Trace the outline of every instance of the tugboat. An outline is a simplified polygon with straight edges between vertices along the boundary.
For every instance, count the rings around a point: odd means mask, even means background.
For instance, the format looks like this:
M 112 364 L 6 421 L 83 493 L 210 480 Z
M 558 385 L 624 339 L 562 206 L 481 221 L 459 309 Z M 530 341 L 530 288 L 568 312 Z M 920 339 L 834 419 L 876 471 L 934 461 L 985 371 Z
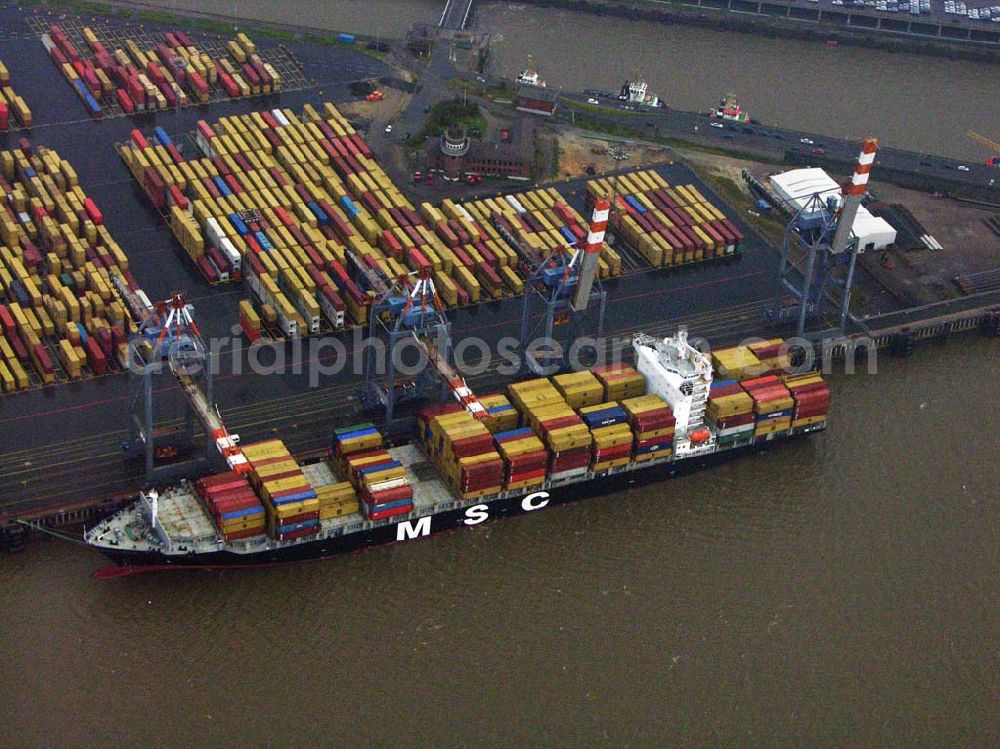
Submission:
M 618 98 L 620 101 L 651 107 L 662 107 L 663 105 L 656 94 L 648 93 L 647 88 L 647 84 L 641 77 L 637 76 L 631 81 L 626 81 L 622 84 Z
M 532 58 L 529 54 L 528 59 L 528 66 L 517 76 L 517 84 L 526 85 L 543 88 L 546 87 L 546 82 L 540 79 L 538 72 L 532 68 Z
M 721 101 L 719 107 L 711 111 L 712 118 L 741 123 L 749 123 L 751 119 L 748 113 L 742 110 L 736 98 L 735 94 L 727 94 Z

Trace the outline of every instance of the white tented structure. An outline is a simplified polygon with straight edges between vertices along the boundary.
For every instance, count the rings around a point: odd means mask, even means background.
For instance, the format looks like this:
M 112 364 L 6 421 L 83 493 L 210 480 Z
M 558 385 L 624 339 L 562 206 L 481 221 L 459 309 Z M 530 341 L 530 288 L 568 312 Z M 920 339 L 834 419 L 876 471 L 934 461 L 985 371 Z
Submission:
M 773 175 L 769 178 L 773 192 L 794 211 L 806 206 L 814 195 L 818 194 L 825 202 L 831 197 L 839 207 L 842 198 L 841 187 L 824 169 L 811 167 L 797 169 Z M 854 236 L 859 239 L 859 252 L 880 250 L 895 242 L 897 232 L 884 218 L 873 216 L 864 206 L 860 206 L 852 228 Z

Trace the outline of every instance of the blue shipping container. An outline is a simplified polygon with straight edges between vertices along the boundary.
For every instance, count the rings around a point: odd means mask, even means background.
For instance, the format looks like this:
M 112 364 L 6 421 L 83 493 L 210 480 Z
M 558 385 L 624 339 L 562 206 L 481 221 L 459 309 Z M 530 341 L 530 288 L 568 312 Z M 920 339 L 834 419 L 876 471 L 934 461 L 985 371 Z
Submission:
M 254 237 L 263 251 L 272 251 L 274 248 L 272 244 L 265 233 L 261 231 L 254 232 Z
M 317 497 L 315 490 L 310 488 L 293 494 L 276 498 L 272 498 L 272 503 L 279 506 L 287 503 L 305 501 L 303 500 L 313 499 Z
M 356 38 L 354 34 L 344 33 L 339 33 L 337 38 L 339 42 L 348 44 L 352 44 L 355 42 Z
M 595 428 L 613 425 L 626 422 L 627 418 L 624 409 L 614 406 L 598 411 L 581 414 L 583 420 L 589 428 Z
M 533 435 L 534 431 L 529 427 L 520 428 L 501 432 L 495 434 L 494 437 L 497 442 L 501 442 L 510 439 L 520 438 Z
M 338 442 L 342 442 L 357 438 L 371 435 L 377 433 L 377 429 L 374 427 L 369 427 L 360 429 L 353 431 L 335 435 L 335 437 Z
M 647 209 L 632 196 L 630 195 L 625 197 L 626 202 L 638 212 L 643 214 L 647 212 Z
M 577 243 L 577 239 L 576 235 L 571 232 L 568 228 L 563 226 L 559 228 L 561 234 L 565 237 L 567 241 L 570 246 L 575 247 Z
M 320 225 L 325 226 L 329 224 L 329 218 L 326 212 L 320 207 L 316 201 L 311 201 L 306 205 L 309 209 L 316 217 Z
M 261 506 L 258 505 L 223 513 L 221 515 L 222 519 L 228 520 L 255 515 L 263 515 L 263 510 Z
M 249 234 L 249 229 L 245 223 L 237 213 L 233 213 L 228 216 L 229 221 L 240 235 L 243 236 Z
M 216 176 L 212 178 L 214 183 L 219 191 L 223 196 L 229 196 L 233 194 L 227 183 L 220 176 Z
M 358 471 L 359 475 L 365 475 L 369 473 L 375 473 L 394 468 L 402 467 L 402 462 L 390 460 L 386 462 L 366 466 Z
M 320 524 L 318 519 L 313 519 L 290 524 L 277 526 L 276 531 L 280 535 L 318 526 Z
M 76 323 L 80 336 L 82 344 L 85 344 L 89 336 L 88 332 L 82 323 Z
M 172 142 L 168 134 L 161 126 L 154 127 L 154 137 L 161 145 L 166 146 L 171 144 Z

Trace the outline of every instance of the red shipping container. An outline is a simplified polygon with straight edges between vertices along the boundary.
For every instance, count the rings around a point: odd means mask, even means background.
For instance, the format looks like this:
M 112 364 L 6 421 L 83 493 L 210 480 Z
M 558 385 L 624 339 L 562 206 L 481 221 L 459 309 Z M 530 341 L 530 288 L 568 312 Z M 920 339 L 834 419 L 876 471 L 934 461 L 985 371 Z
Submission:
M 118 88 L 116 91 L 116 97 L 119 104 L 125 114 L 131 114 L 135 111 L 135 106 L 131 98 L 123 88 Z
M 413 495 L 411 486 L 405 485 L 372 493 L 366 490 L 362 493 L 366 502 L 370 505 L 375 505 L 411 499 Z
M 200 479 L 196 482 L 196 486 L 208 487 L 212 487 L 221 485 L 226 486 L 248 486 L 246 479 L 233 471 L 228 471 L 210 475 Z
M 822 405 L 818 406 L 812 406 L 796 411 L 793 416 L 793 420 L 812 417 L 814 416 L 825 415 L 828 413 L 828 406 Z
M 219 274 L 218 272 L 209 260 L 207 256 L 203 256 L 196 261 L 197 267 L 204 277 L 209 283 L 213 283 L 219 280 Z
M 374 511 L 369 514 L 369 519 L 375 521 L 389 518 L 401 515 L 408 514 L 413 511 L 413 503 L 396 508 L 392 508 L 385 510 Z
M 318 534 L 320 527 L 319 525 L 283 534 L 279 534 L 275 536 L 276 540 L 281 541 L 287 541 Z
M 727 417 L 717 421 L 716 426 L 720 429 L 726 429 L 753 423 L 756 419 L 756 415 L 751 412 Z
M 482 434 L 454 441 L 451 447 L 452 453 L 457 457 L 465 457 L 477 455 L 491 451 L 493 447 L 492 434 Z
M 105 354 L 101 349 L 95 337 L 88 337 L 84 347 L 89 366 L 94 373 L 99 375 L 105 373 L 107 368 L 107 363 Z
M 16 324 L 13 316 L 9 309 L 6 305 L 0 304 L 0 325 L 7 334 L 13 336 L 16 331 Z

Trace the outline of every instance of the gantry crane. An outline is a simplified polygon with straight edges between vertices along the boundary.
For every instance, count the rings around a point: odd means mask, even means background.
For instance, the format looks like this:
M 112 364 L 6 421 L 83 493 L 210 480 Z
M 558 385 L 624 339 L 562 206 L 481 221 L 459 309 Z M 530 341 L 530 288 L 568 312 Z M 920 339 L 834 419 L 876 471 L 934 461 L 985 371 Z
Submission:
M 239 436 L 229 432 L 212 400 L 212 366 L 201 334 L 194 320 L 193 309 L 181 292 L 149 307 L 136 335 L 129 341 L 129 436 L 122 446 L 130 454 L 144 456 L 147 485 L 169 480 L 175 474 L 191 474 L 190 460 L 183 467 L 163 463 L 182 449 L 194 444 L 194 421 L 199 420 L 205 432 L 204 452 L 195 460 L 208 469 L 216 455 L 220 456 L 228 468 L 239 473 L 248 473 L 249 465 L 239 446 Z M 185 410 L 179 425 L 164 424 L 158 427 L 156 423 L 166 399 L 169 388 L 154 388 L 154 379 L 165 376 L 176 382 L 183 394 Z M 139 302 L 146 295 L 133 294 Z M 154 400 L 162 407 L 154 409 Z
M 526 282 L 520 341 L 522 370 L 537 375 L 551 374 L 568 366 L 573 346 L 588 334 L 599 340 L 602 335 L 607 296 L 598 277 L 599 260 L 610 213 L 610 199 L 596 200 L 585 247 L 558 247 L 535 266 Z M 532 255 L 511 236 L 507 238 L 528 263 Z
M 453 397 L 476 419 L 487 419 L 488 412 L 454 365 L 452 355 L 451 326 L 427 268 L 390 282 L 376 271 L 358 263 L 356 270 L 360 271 L 372 291 L 380 292 L 369 313 L 369 339 L 365 342 L 364 383 L 360 398 L 367 411 L 384 410 L 387 434 L 392 435 L 403 431 L 411 419 L 400 413 L 400 406 L 430 398 L 441 400 Z M 413 349 L 410 362 L 403 361 L 407 346 Z M 385 339 L 387 346 L 379 345 Z
M 773 309 L 766 310 L 767 316 L 775 320 L 796 319 L 797 335 L 804 336 L 808 318 L 820 316 L 827 298 L 833 296 L 838 306 L 839 327 L 842 332 L 846 324 L 858 253 L 863 251 L 852 231 L 878 148 L 878 140 L 870 137 L 863 142 L 851 183 L 842 187 L 842 197 L 838 204 L 837 196 L 816 194 L 794 214 L 786 229 L 778 275 L 785 291 L 791 292 L 792 304 L 780 299 Z M 806 266 L 804 272 L 796 267 L 791 256 L 805 254 Z

